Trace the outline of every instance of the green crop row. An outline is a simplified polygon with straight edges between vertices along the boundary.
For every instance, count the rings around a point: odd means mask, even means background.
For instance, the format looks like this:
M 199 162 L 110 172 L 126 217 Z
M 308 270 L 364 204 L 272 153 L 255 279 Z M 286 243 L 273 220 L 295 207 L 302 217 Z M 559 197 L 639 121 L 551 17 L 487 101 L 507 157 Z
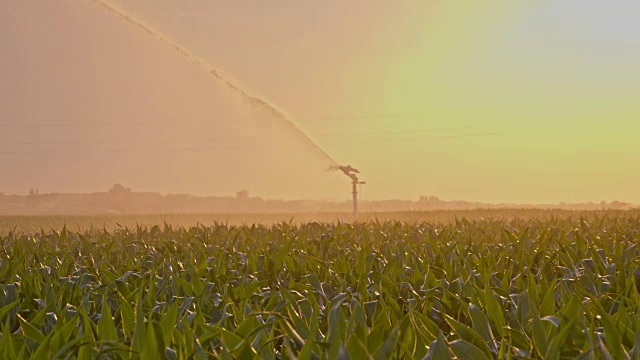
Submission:
M 0 239 L 0 359 L 211 359 L 295 359 L 532 359 L 640 359 L 640 319 L 638 285 L 640 279 L 639 218 L 618 215 L 593 219 L 461 220 L 446 224 L 409 224 L 397 222 L 277 224 L 271 227 L 216 225 L 185 228 L 168 225 L 74 232 L 63 230 L 26 234 L 9 233 Z

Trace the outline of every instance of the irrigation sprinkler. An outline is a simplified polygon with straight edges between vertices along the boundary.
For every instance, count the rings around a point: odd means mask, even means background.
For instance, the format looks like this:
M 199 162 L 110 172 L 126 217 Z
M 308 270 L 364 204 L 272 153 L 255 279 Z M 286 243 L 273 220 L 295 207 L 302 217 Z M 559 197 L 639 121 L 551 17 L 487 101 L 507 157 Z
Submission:
M 367 184 L 363 181 L 359 181 L 358 174 L 361 172 L 350 165 L 345 166 L 339 166 L 336 168 L 340 170 L 351 179 L 352 183 L 353 208 L 353 215 L 355 220 L 357 218 L 358 208 L 358 185 Z

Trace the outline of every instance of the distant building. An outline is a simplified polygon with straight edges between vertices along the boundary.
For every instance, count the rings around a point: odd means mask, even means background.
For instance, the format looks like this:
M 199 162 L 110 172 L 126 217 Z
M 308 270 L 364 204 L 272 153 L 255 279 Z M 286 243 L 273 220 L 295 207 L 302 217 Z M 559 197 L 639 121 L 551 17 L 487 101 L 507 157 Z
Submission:
M 248 200 L 249 198 L 249 191 L 247 190 L 243 190 L 236 192 L 236 199 L 239 200 Z

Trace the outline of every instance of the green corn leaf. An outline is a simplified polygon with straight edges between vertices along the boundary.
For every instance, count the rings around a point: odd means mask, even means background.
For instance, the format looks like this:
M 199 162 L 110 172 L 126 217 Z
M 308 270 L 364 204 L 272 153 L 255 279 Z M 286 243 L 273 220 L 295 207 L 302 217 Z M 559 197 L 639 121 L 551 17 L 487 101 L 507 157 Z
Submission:
M 549 344 L 548 349 L 545 355 L 545 359 L 553 360 L 557 360 L 561 358 L 561 351 L 563 347 L 567 345 L 566 340 L 568 336 L 570 331 L 573 329 L 573 325 L 577 322 L 578 318 L 574 318 L 569 320 L 566 324 L 562 324 L 561 329 L 551 340 Z
M 488 319 L 479 307 L 473 304 L 469 304 L 469 313 L 472 320 L 472 326 L 474 331 L 480 335 L 480 336 L 493 352 L 497 354 L 498 350 L 495 341 Z
M 163 342 L 168 344 L 171 339 L 173 331 L 177 323 L 178 315 L 178 310 L 179 304 L 175 301 L 169 308 L 169 309 L 163 316 L 160 321 L 161 332 L 163 335 Z
M 464 340 L 456 340 L 448 344 L 451 350 L 455 355 L 458 360 L 489 360 L 490 358 L 481 350 L 473 344 Z
M 0 323 L 3 323 L 5 320 L 5 316 L 19 304 L 19 301 L 17 300 L 1 307 L 0 308 Z
M 391 358 L 391 355 L 396 346 L 398 342 L 399 328 L 395 327 L 387 337 L 382 344 L 376 351 L 373 356 L 375 360 L 383 360 Z
M 499 303 L 487 283 L 485 287 L 484 297 L 488 316 L 494 323 L 496 327 L 496 330 L 500 336 L 504 337 L 506 334 L 506 322 L 504 316 L 502 307 Z
M 107 300 L 103 300 L 102 313 L 97 325 L 98 329 L 98 335 L 102 340 L 107 341 L 118 341 L 118 334 L 112 316 L 111 309 L 108 304 Z
M 19 315 L 18 316 L 18 317 L 20 324 L 21 329 L 25 336 L 34 340 L 38 343 L 41 344 L 45 341 L 46 337 L 38 330 Z
M 451 360 L 453 359 L 449 351 L 448 346 L 442 334 L 439 333 L 437 339 L 432 342 L 430 346 L 427 354 L 423 360 Z
M 480 349 L 484 353 L 486 357 L 491 357 L 491 350 L 481 335 L 471 328 L 466 325 L 461 323 L 449 316 L 445 316 L 446 321 L 452 327 L 455 332 L 461 339 L 473 344 Z
M 534 313 L 531 324 L 531 332 L 534 345 L 536 350 L 541 357 L 544 357 L 548 350 L 548 345 L 547 334 L 542 322 L 537 313 Z

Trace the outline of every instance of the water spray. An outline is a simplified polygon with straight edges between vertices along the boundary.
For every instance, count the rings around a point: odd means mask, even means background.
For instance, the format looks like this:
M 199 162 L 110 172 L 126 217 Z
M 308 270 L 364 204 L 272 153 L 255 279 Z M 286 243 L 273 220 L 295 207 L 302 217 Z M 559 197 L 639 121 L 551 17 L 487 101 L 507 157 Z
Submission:
M 268 110 L 274 116 L 295 133 L 301 136 L 304 141 L 318 151 L 333 166 L 338 166 L 338 164 L 328 153 L 307 135 L 293 119 L 292 117 L 267 100 L 259 96 L 252 94 L 230 79 L 219 70 L 204 60 L 192 54 L 187 50 L 140 20 L 104 0 L 93 0 L 97 3 L 112 13 L 121 17 L 131 24 L 136 26 L 175 50 L 187 59 L 204 68 L 209 74 L 225 84 L 228 88 L 240 95 L 252 105 L 256 107 Z
M 366 184 L 358 178 L 359 171 L 351 166 L 341 166 L 321 147 L 307 135 L 293 119 L 292 117 L 267 100 L 259 96 L 252 94 L 230 79 L 219 70 L 204 60 L 190 53 L 189 51 L 152 28 L 148 25 L 122 10 L 116 7 L 105 0 L 93 0 L 98 4 L 112 13 L 121 17 L 131 24 L 136 26 L 166 45 L 172 48 L 189 60 L 202 67 L 212 76 L 217 80 L 222 82 L 231 90 L 240 95 L 252 105 L 256 107 L 268 110 L 274 117 L 282 121 L 282 123 L 302 137 L 304 141 L 318 151 L 324 158 L 330 162 L 330 170 L 340 170 L 352 180 L 353 211 L 354 219 L 356 218 L 358 210 L 358 185 Z

